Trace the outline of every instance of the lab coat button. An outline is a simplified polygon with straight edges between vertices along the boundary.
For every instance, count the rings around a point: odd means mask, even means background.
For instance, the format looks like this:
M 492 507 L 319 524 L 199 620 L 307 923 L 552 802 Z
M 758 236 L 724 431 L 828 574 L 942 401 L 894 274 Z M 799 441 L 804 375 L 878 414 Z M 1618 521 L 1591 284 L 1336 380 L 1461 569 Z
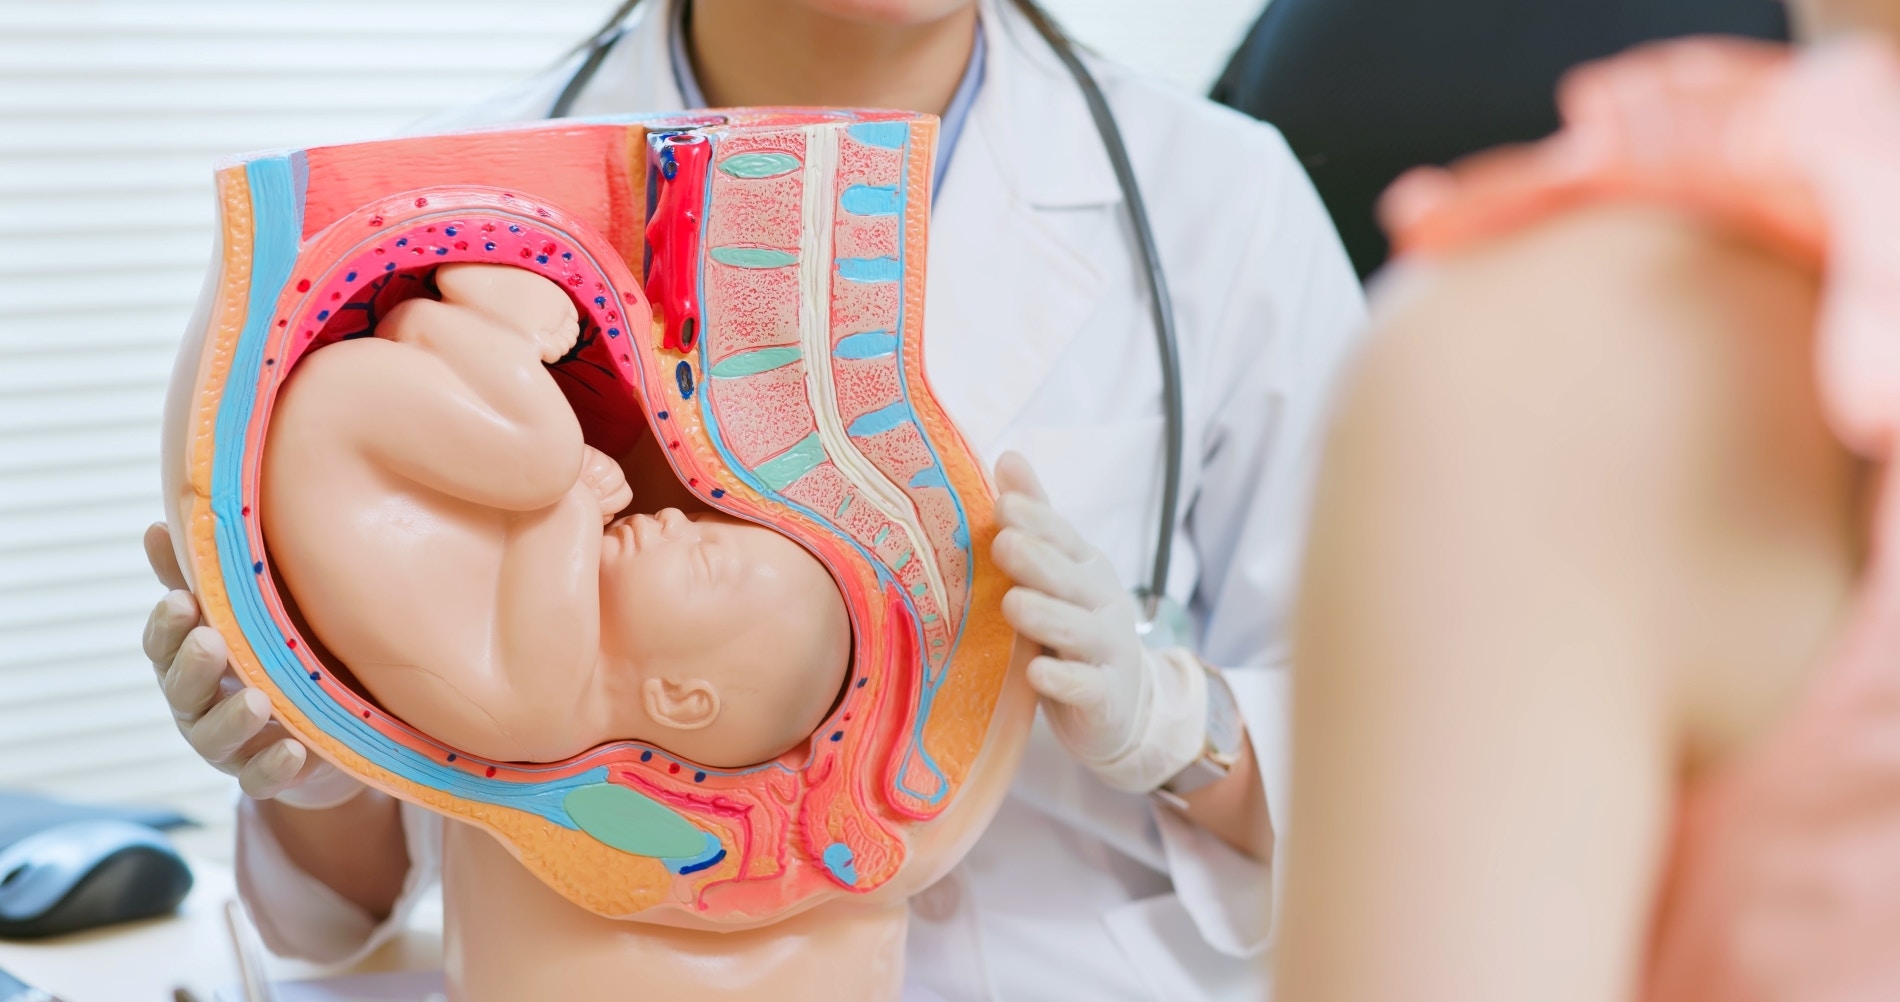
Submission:
M 961 892 L 957 878 L 952 874 L 940 880 L 914 897 L 911 902 L 912 913 L 919 919 L 930 922 L 943 922 L 952 917 L 957 911 L 961 903 Z

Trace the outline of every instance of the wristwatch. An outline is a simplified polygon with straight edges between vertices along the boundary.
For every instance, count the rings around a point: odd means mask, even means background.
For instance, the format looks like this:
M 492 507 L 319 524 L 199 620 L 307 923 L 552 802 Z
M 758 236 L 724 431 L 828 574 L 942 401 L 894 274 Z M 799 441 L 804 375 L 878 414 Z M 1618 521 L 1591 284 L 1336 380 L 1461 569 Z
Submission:
M 1205 742 L 1202 755 L 1154 791 L 1156 796 L 1177 809 L 1186 809 L 1185 796 L 1226 777 L 1242 753 L 1245 740 L 1244 722 L 1241 717 L 1236 698 L 1219 670 L 1200 663 L 1206 675 L 1207 718 Z

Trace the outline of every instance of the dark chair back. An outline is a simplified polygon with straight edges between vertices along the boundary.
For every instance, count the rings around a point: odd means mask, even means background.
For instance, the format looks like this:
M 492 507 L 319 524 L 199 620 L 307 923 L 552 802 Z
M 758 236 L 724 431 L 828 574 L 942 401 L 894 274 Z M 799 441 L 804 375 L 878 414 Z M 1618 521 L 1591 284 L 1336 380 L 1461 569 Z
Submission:
M 1727 34 L 1785 40 L 1787 19 L 1779 0 L 1272 0 L 1214 87 L 1213 98 L 1277 126 L 1307 167 L 1362 277 L 1384 262 L 1387 244 L 1372 215 L 1377 196 L 1400 172 L 1414 165 L 1444 163 L 1491 146 L 1540 138 L 1555 130 L 1554 86 L 1569 67 L 1643 42 L 1692 34 Z

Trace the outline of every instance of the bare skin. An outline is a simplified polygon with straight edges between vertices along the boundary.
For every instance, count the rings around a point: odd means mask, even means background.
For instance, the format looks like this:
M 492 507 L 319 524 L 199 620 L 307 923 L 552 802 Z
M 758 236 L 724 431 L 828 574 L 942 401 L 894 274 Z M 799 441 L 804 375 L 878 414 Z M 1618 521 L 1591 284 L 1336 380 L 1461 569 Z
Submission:
M 1295 719 L 1296 828 L 1275 996 L 1292 1002 L 1424 999 L 1608 1002 L 1636 997 L 1677 792 L 1761 741 L 1793 706 L 1805 679 L 1840 630 L 1862 559 L 1871 470 L 1847 453 L 1823 424 L 1812 363 L 1818 275 L 1669 211 L 1600 205 L 1458 257 L 1398 290 L 1341 407 L 1318 497 L 1295 654 L 1301 669 Z M 1900 41 L 1900 1 L 1810 0 L 1789 5 L 1807 40 L 1869 32 Z
M 941 115 L 948 107 L 968 61 L 977 28 L 977 6 L 965 0 L 694 0 L 689 45 L 697 79 L 712 106 L 795 105 L 896 108 Z
M 1333 1002 L 1398 998 L 1607 1002 L 1633 997 L 1643 958 L 1652 890 L 1666 846 L 1675 788 L 1758 738 L 1775 722 L 1841 622 L 1859 557 L 1859 468 L 1822 424 L 1810 359 L 1817 276 L 1665 210 L 1605 206 L 1577 212 L 1448 263 L 1399 296 L 1347 391 L 1323 473 L 1297 632 L 1301 671 L 1294 729 L 1299 857 L 1290 871 L 1278 997 Z

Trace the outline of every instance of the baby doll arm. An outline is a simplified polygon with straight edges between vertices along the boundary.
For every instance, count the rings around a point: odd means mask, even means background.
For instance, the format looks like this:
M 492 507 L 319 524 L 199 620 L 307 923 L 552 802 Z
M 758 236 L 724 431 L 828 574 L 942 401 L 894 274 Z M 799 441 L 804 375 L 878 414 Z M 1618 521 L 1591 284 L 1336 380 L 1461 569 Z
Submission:
M 407 480 L 486 507 L 526 512 L 552 505 L 577 483 L 583 460 L 582 432 L 570 406 L 542 362 L 555 348 L 470 308 L 427 300 L 413 300 L 396 307 L 379 328 L 377 338 L 344 343 L 314 354 L 305 365 L 313 369 L 345 367 L 350 371 L 336 385 L 338 420 L 354 432 L 359 446 L 379 465 Z

